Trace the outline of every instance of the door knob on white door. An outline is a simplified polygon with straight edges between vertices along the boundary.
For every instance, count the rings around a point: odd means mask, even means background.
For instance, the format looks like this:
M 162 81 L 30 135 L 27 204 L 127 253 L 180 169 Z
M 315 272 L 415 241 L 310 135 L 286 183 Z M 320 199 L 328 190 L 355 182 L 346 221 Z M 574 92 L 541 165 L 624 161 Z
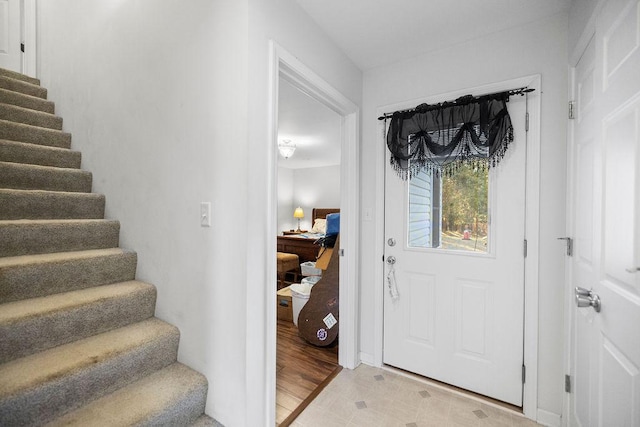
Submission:
M 631 273 L 635 273 L 640 271 L 640 267 L 633 267 L 625 269 L 627 272 Z
M 598 295 L 594 293 L 590 290 L 580 287 L 575 287 L 575 295 L 576 303 L 578 307 L 593 307 L 596 312 L 601 312 L 601 301 Z

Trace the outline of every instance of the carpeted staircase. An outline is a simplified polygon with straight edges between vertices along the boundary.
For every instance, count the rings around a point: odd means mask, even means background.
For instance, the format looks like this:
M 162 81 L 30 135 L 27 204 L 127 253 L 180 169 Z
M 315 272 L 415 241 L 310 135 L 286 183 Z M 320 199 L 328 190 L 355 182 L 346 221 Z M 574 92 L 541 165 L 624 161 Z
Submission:
M 54 115 L 54 104 L 47 100 L 47 90 L 39 86 L 39 81 L 14 72 L 0 69 L 0 426 L 41 425 L 124 426 L 131 425 L 202 426 L 219 424 L 204 414 L 207 386 L 206 377 L 177 362 L 179 329 L 154 317 L 156 294 L 155 286 L 135 280 L 137 256 L 134 252 L 119 248 L 119 221 L 104 219 L 105 196 L 92 193 L 92 174 L 80 169 L 80 153 L 71 150 L 71 134 L 62 131 L 62 119 Z

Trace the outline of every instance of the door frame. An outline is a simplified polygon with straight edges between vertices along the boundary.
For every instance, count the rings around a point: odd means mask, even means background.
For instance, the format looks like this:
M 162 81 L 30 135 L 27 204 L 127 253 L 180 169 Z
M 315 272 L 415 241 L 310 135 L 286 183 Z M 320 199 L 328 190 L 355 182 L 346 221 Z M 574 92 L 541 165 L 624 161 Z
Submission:
M 22 53 L 22 73 L 31 77 L 37 77 L 37 0 L 22 0 L 21 34 L 23 42 L 25 46 L 25 52 Z
M 596 19 L 605 4 L 605 0 L 598 0 L 573 50 L 570 54 L 568 64 L 569 68 L 568 73 L 569 88 L 567 102 L 575 101 L 577 95 L 575 91 L 576 77 L 575 70 L 591 39 L 595 36 L 596 28 Z M 563 351 L 564 365 L 564 371 L 566 375 L 571 375 L 572 349 L 572 337 L 574 298 L 574 293 L 572 288 L 573 268 L 572 262 L 565 262 L 565 271 L 564 332 L 563 337 L 564 347 Z M 567 120 L 567 142 L 566 211 L 565 227 L 567 236 L 574 238 L 573 233 L 575 225 L 574 220 L 575 207 L 573 201 L 575 164 L 574 160 L 575 138 L 574 120 Z M 572 402 L 572 393 L 564 392 L 563 396 L 562 415 L 562 425 L 567 426 Z
M 19 70 L 16 71 L 31 77 L 36 77 L 37 73 L 37 17 L 36 13 L 37 7 L 37 0 L 18 0 L 19 12 L 18 22 L 19 30 L 19 42 L 24 45 L 24 51 L 19 53 Z
M 403 109 L 412 108 L 421 103 L 438 103 L 472 93 L 479 94 L 503 91 L 525 86 L 535 89 L 528 97 L 529 128 L 527 134 L 526 171 L 526 183 L 525 236 L 528 248 L 525 260 L 524 289 L 524 364 L 526 368 L 526 380 L 523 386 L 523 412 L 526 417 L 534 420 L 538 419 L 537 399 L 538 377 L 538 321 L 539 239 L 540 168 L 540 135 L 541 75 L 531 75 L 518 78 L 405 101 L 380 107 L 376 110 L 378 117 L 386 113 Z M 384 196 L 385 156 L 386 144 L 376 143 L 376 194 L 381 195 L 376 200 L 375 249 L 381 260 L 384 253 Z M 379 367 L 383 366 L 384 290 L 384 262 L 375 263 L 375 280 L 374 357 L 373 364 Z M 384 135 L 384 122 L 379 122 L 377 135 Z
M 272 39 L 269 43 L 269 83 L 268 128 L 267 143 L 269 147 L 268 167 L 270 183 L 266 209 L 268 218 L 267 242 L 273 242 L 266 248 L 267 266 L 267 277 L 273 278 L 274 286 L 268 286 L 264 312 L 267 316 L 264 320 L 266 357 L 265 362 L 266 377 L 265 392 L 267 420 L 275 420 L 276 360 L 276 291 L 275 280 L 277 275 L 276 262 L 277 208 L 277 143 L 279 78 L 282 77 L 295 87 L 332 110 L 341 116 L 341 150 L 340 183 L 341 235 L 340 242 L 341 250 L 339 278 L 340 316 L 339 328 L 340 344 L 338 352 L 338 363 L 345 368 L 353 369 L 359 364 L 357 319 L 359 298 L 358 293 L 359 225 L 358 221 L 359 203 L 359 131 L 360 108 Z

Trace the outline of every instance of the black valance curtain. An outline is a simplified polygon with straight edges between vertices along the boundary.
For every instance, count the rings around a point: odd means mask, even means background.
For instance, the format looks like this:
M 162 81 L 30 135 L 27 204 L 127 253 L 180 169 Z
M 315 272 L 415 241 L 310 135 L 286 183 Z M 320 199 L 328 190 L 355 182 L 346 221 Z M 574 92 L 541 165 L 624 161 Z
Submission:
M 434 105 L 422 104 L 412 110 L 392 113 L 387 136 L 387 145 L 391 155 L 391 163 L 401 178 L 406 179 L 423 170 L 429 170 L 439 175 L 451 175 L 463 163 L 472 163 L 481 169 L 496 166 L 503 157 L 513 139 L 513 129 L 506 104 L 512 91 L 478 97 L 465 96 L 453 101 Z

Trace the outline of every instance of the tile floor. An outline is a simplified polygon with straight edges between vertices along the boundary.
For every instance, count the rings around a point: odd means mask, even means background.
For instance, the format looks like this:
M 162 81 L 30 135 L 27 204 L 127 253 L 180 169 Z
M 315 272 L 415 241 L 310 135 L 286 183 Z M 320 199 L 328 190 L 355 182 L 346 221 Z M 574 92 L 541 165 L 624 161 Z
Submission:
M 539 425 L 520 415 L 433 385 L 385 370 L 361 364 L 356 370 L 344 369 L 319 395 L 291 425 L 295 427 L 366 426 L 418 427 L 427 426 L 466 426 L 531 427 Z

